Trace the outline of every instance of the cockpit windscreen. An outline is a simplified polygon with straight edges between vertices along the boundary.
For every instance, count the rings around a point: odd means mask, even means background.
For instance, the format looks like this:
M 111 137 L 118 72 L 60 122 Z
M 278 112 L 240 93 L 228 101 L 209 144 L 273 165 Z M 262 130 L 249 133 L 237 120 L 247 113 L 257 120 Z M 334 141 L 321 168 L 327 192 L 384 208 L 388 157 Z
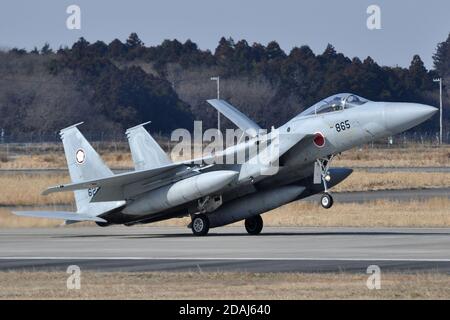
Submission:
M 369 100 L 353 94 L 347 93 L 342 94 L 337 94 L 329 97 L 315 104 L 301 113 L 300 112 L 300 116 L 305 116 L 309 115 L 320 114 L 337 111 L 354 107 L 355 106 L 361 105 L 369 101 Z

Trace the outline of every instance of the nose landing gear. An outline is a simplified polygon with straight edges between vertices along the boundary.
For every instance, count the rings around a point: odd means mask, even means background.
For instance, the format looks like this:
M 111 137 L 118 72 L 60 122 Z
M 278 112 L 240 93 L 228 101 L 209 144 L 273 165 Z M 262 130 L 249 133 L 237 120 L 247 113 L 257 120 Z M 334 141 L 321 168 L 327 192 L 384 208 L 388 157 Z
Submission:
M 334 155 L 331 155 L 326 158 L 317 159 L 316 162 L 316 166 L 315 170 L 319 170 L 320 172 L 320 177 L 319 179 L 322 183 L 324 188 L 324 192 L 320 200 L 320 203 L 323 208 L 328 209 L 332 207 L 333 203 L 334 203 L 333 198 L 328 191 L 328 187 L 327 184 L 331 179 L 328 169 L 330 164 L 334 157 Z M 316 174 L 315 176 L 315 181 L 316 179 Z
M 332 197 L 329 193 L 324 193 L 321 198 L 320 203 L 321 204 L 323 208 L 328 209 L 332 207 L 334 201 Z

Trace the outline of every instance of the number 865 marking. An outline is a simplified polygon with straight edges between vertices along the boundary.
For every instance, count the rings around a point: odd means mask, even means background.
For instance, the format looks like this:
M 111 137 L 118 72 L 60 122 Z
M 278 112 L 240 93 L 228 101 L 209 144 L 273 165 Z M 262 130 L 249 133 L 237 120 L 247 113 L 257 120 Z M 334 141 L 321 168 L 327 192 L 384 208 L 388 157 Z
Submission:
M 349 121 L 350 120 L 345 120 L 345 121 L 338 123 L 335 124 L 335 128 L 337 132 L 338 132 L 344 131 L 351 128 Z

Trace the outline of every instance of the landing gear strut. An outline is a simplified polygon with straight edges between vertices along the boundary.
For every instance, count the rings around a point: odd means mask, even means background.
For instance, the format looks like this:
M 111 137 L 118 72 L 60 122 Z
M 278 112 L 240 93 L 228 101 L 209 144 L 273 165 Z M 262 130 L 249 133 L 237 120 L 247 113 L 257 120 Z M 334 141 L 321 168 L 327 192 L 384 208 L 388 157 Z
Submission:
M 262 231 L 263 227 L 263 220 L 260 215 L 258 215 L 245 219 L 245 227 L 247 232 L 251 235 L 257 235 Z
M 330 164 L 334 157 L 334 155 L 331 155 L 326 158 L 317 159 L 317 165 L 320 171 L 321 179 L 324 188 L 324 192 L 320 200 L 320 203 L 323 208 L 328 209 L 332 207 L 333 203 L 333 198 L 328 191 L 328 187 L 327 184 L 331 179 L 328 169 Z
M 191 224 L 192 231 L 194 235 L 199 236 L 206 236 L 209 230 L 209 221 L 208 217 L 204 214 L 197 214 L 193 216 Z

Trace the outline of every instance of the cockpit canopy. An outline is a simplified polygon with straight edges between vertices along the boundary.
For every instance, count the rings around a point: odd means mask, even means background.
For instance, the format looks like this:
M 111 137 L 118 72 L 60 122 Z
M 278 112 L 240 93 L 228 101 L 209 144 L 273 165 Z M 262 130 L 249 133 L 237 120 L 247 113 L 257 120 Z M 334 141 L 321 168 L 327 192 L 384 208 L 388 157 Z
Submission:
M 369 100 L 353 94 L 347 93 L 340 93 L 342 94 L 337 94 L 324 99 L 310 107 L 302 112 L 299 116 L 305 116 L 309 115 L 320 114 L 337 111 L 350 108 L 361 105 L 369 101 Z

